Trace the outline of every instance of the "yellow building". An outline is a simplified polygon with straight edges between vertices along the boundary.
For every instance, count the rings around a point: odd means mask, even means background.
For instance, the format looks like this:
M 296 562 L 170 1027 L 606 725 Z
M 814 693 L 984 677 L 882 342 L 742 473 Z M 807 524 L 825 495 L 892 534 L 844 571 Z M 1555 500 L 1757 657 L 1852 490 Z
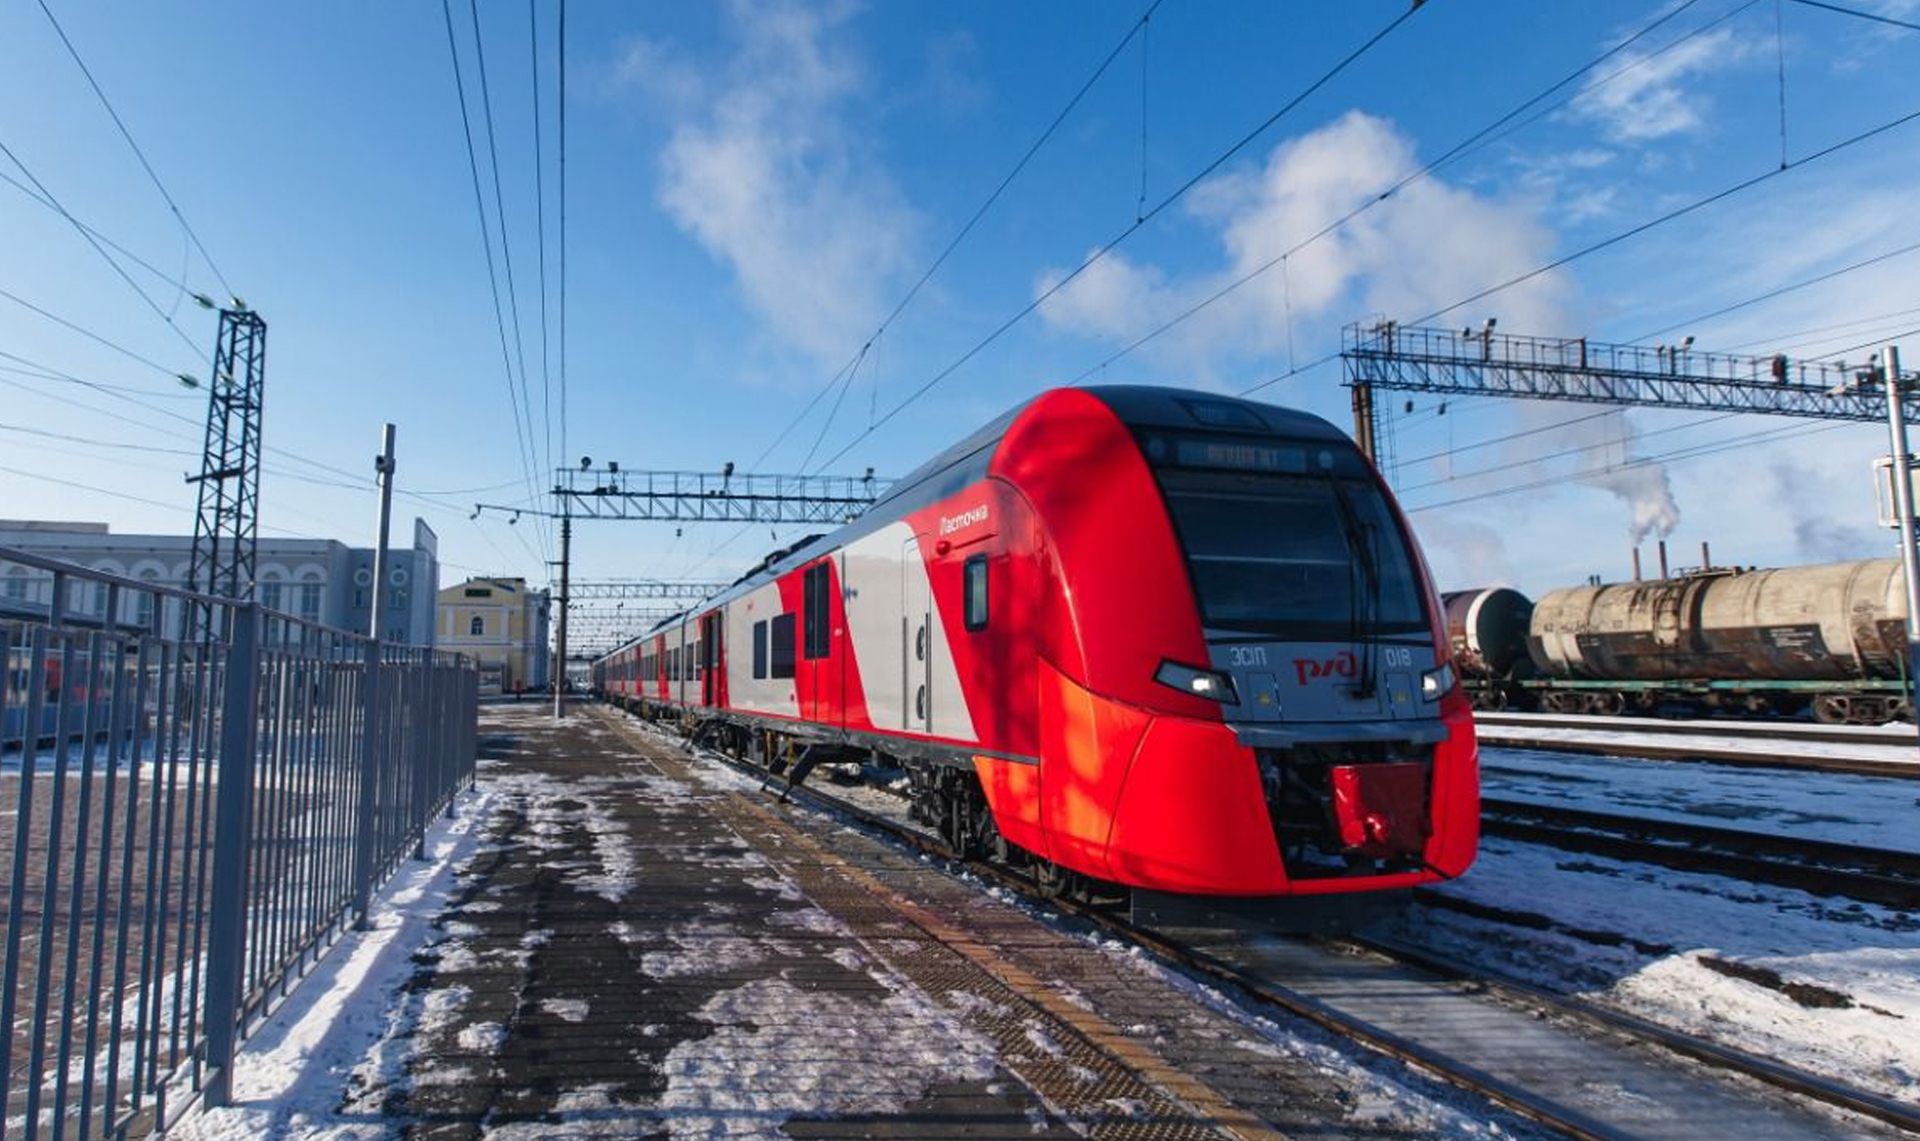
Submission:
M 542 689 L 548 685 L 550 657 L 548 645 L 550 597 L 547 591 L 530 590 L 525 578 L 475 578 L 439 591 L 437 607 L 437 647 L 470 655 L 480 663 L 481 692 L 504 693 Z

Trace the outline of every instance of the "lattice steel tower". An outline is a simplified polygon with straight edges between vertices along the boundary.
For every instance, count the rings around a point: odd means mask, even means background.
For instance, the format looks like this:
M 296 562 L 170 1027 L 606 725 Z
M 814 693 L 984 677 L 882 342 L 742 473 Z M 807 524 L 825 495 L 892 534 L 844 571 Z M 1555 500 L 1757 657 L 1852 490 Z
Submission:
M 189 571 L 189 588 L 220 597 L 242 600 L 252 597 L 256 556 L 266 324 L 262 318 L 236 301 L 234 307 L 220 311 L 201 473 L 187 481 L 199 484 L 198 508 Z

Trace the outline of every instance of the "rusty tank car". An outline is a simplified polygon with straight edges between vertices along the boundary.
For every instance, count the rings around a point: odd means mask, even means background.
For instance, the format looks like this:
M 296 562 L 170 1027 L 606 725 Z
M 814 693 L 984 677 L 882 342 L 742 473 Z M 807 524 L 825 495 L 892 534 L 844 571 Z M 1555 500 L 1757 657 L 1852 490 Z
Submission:
M 1820 721 L 1874 723 L 1913 716 L 1906 676 L 1905 601 L 1897 559 L 1877 559 L 1766 570 L 1713 570 L 1668 579 L 1564 588 L 1546 593 L 1531 606 L 1521 664 L 1510 644 L 1489 651 L 1487 641 L 1512 629 L 1482 620 L 1472 634 L 1480 644 L 1477 696 L 1484 708 L 1536 708 L 1559 712 L 1612 713 L 1669 709 L 1791 715 L 1810 711 Z M 1510 609 L 1513 602 L 1486 600 L 1480 605 Z
M 1496 710 L 1524 702 L 1516 683 L 1537 675 L 1528 651 L 1528 632 L 1534 604 L 1520 591 L 1504 586 L 1444 593 L 1442 599 L 1446 630 L 1456 665 L 1478 708 Z

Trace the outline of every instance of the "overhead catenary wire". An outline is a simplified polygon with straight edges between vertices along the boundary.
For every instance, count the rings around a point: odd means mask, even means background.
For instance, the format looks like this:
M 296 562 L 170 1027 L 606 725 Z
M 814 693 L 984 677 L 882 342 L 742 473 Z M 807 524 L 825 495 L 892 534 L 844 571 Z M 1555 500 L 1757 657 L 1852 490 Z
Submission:
M 1902 19 L 1848 7 L 1822 0 L 1792 0 L 1803 6 L 1820 9 L 1867 21 L 1874 22 L 1911 31 L 1920 31 L 1920 24 Z
M 1746 446 L 1764 437 L 1781 438 L 1800 438 L 1851 426 L 1844 422 L 1790 425 L 1670 452 L 1636 459 L 1604 468 L 1554 476 L 1523 484 L 1507 486 L 1436 503 L 1405 507 L 1406 513 L 1413 514 L 1471 503 L 1573 482 L 1593 481 L 1618 472 L 1686 461 Z
M 479 219 L 510 409 L 515 429 L 518 453 L 529 496 L 538 494 L 528 437 L 530 426 L 524 423 L 516 387 L 511 354 L 507 342 L 505 309 L 501 302 L 498 274 L 493 253 L 493 244 L 479 175 L 477 159 L 450 4 L 452 0 L 442 0 L 445 25 L 455 81 L 477 215 Z
M 1421 325 L 1595 253 L 1764 183 L 1780 175 L 1834 155 L 1894 130 L 1920 118 L 1920 110 L 1916 110 L 1862 131 L 1777 168 L 1773 168 L 1681 206 L 1640 224 L 1609 236 L 1498 284 L 1490 286 L 1452 304 L 1409 321 L 1408 325 Z
M 506 291 L 518 366 L 519 394 L 528 427 L 527 446 L 532 456 L 532 466 L 543 473 L 553 466 L 540 456 L 533 424 L 522 324 L 519 313 L 508 221 L 505 211 L 494 117 L 491 110 L 490 87 L 484 51 L 484 40 L 478 15 L 478 0 L 468 0 L 474 37 L 477 70 L 480 86 L 501 251 L 506 281 Z M 542 548 L 551 550 L 550 540 L 542 531 Z M 543 518 L 536 523 L 536 528 L 544 527 Z
M 566 459 L 572 455 L 568 446 L 567 299 L 567 105 L 566 38 L 567 8 L 566 0 L 559 0 L 557 41 L 558 163 L 559 226 L 558 245 L 559 278 L 558 299 L 561 456 Z
M 28 179 L 39 192 L 109 266 L 114 272 L 169 329 L 201 360 L 201 351 L 178 325 L 174 315 L 161 308 L 157 301 L 137 282 L 99 240 L 67 210 L 44 184 L 4 142 L 0 142 L 0 154 L 4 154 Z
M 531 79 L 530 88 L 533 104 L 534 171 L 535 175 L 540 331 L 540 353 L 543 392 L 542 421 L 545 440 L 545 469 L 553 466 L 552 394 L 550 367 L 547 265 L 546 212 L 544 196 L 544 151 L 541 128 L 542 108 L 539 78 L 538 7 L 536 0 L 528 0 Z
M 1079 385 L 1278 267 L 1285 273 L 1289 260 L 1397 195 L 1403 189 L 1562 106 L 1579 94 L 1541 109 L 1540 114 L 1503 131 L 1513 121 L 1695 5 L 1700 0 L 1683 0 L 1625 39 L 1469 135 L 1432 160 L 1395 178 L 1385 189 L 1371 194 L 1358 206 L 1240 276 L 1070 379 L 1069 385 Z M 1585 87 L 1582 92 L 1604 85 L 1702 33 L 1757 2 L 1750 1 Z M 1290 376 L 1316 364 L 1292 367 L 1291 281 L 1283 282 L 1289 344 Z
M 1283 117 L 1348 68 L 1420 10 L 1422 5 L 1411 5 L 1379 29 L 1250 130 L 1245 133 L 1109 241 L 1097 248 L 1076 266 L 897 403 L 871 427 L 858 434 L 816 470 L 825 470 L 868 436 L 930 392 L 1132 236 L 1181 199 L 1279 122 Z
M 140 146 L 45 0 L 38 0 L 41 9 L 134 154 L 177 221 L 229 297 L 235 296 L 236 292 L 226 278 L 162 181 Z
M 758 467 L 855 366 L 858 361 L 909 306 L 1063 124 L 1136 36 L 1140 35 L 1151 17 L 1165 0 L 1153 1 L 1082 83 L 949 241 L 940 253 L 893 307 L 869 337 L 760 454 L 751 466 Z
M 66 210 L 55 200 L 4 171 L 0 171 L 0 181 L 10 185 L 30 200 L 48 210 L 60 215 L 76 228 L 100 242 L 136 266 L 144 270 L 165 284 L 185 294 L 200 293 L 182 277 L 156 266 L 150 261 L 93 227 L 83 222 Z M 14 156 L 13 160 L 16 164 L 20 161 Z
M 0 297 L 12 302 L 44 318 L 119 354 L 155 370 L 170 379 L 178 380 L 185 375 L 123 345 L 31 302 L 1 287 Z

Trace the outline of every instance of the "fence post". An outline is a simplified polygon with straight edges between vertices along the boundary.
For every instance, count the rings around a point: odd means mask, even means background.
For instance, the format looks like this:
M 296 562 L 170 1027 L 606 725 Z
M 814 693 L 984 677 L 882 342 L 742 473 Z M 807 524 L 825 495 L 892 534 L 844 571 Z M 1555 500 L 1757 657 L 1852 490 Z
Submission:
M 431 745 L 441 726 L 429 723 L 435 712 L 430 689 L 430 663 L 422 655 L 409 666 L 411 691 L 417 708 L 421 711 L 412 722 L 413 731 L 403 743 L 403 763 L 411 768 L 413 796 L 412 819 L 408 823 L 415 833 L 414 860 L 427 859 L 426 834 L 433 816 L 430 804 L 433 792 L 430 779 L 433 760 Z
M 215 803 L 216 824 L 210 886 L 211 904 L 205 1018 L 208 1072 L 203 1096 L 210 1107 L 225 1106 L 230 1100 L 233 1057 L 236 1045 L 246 936 L 244 921 L 247 889 L 248 810 L 251 790 L 258 704 L 258 610 L 253 603 L 229 604 L 232 628 L 226 663 Z
M 381 776 L 379 759 L 384 733 L 383 666 L 380 641 L 374 639 L 366 644 L 363 671 L 363 726 L 353 876 L 357 930 L 368 930 L 374 876 L 373 866 L 377 824 L 377 787 Z

